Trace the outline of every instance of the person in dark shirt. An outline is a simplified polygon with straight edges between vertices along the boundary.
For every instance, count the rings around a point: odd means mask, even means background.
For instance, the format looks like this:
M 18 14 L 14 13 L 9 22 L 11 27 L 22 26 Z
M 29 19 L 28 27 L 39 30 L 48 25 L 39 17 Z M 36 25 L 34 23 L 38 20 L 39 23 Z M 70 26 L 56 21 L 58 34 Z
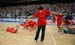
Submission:
M 67 14 L 65 18 L 64 17 L 64 22 L 66 25 L 67 30 L 64 30 L 64 33 L 73 33 L 72 30 L 72 25 L 74 24 L 73 20 L 73 16 L 68 14 Z
M 66 28 L 70 30 L 72 25 L 73 25 L 73 16 L 68 14 L 67 16 L 66 14 L 65 20 Z

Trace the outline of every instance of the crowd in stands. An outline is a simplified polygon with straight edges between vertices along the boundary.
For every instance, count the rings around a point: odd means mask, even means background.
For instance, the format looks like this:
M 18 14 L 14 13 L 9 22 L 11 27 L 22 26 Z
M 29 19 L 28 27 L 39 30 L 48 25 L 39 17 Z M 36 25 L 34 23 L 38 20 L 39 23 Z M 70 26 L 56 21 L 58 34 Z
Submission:
M 2 9 L 0 6 L 0 17 L 1 15 L 5 17 L 8 16 L 6 17 L 10 17 L 13 16 L 11 17 L 19 16 L 32 15 L 33 15 L 34 12 L 38 10 L 36 9 L 40 6 L 44 7 L 44 9 L 52 10 L 53 11 L 57 11 L 58 13 L 58 10 L 63 11 L 64 11 L 64 13 L 70 12 L 75 13 L 75 3 L 58 3 L 54 4 L 37 4 L 29 5 L 25 5 L 13 6 L 3 7 Z M 12 16 L 10 16 L 10 15 L 11 15 Z

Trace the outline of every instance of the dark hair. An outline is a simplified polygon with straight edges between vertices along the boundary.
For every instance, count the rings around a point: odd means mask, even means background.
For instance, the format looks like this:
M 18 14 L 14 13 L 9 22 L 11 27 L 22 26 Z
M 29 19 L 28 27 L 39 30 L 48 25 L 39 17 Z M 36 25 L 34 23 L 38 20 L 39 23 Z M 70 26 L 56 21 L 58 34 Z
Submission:
M 43 7 L 41 6 L 37 9 L 42 10 L 43 10 Z

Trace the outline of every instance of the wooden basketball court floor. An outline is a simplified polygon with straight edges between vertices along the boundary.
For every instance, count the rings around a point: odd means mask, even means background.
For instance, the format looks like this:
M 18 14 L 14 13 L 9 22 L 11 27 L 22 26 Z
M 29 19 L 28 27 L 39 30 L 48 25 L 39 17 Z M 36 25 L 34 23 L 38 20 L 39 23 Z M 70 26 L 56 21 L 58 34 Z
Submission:
M 36 43 L 34 40 L 35 35 L 36 31 L 37 30 L 29 32 L 28 30 L 23 30 L 22 27 L 20 27 L 17 33 L 10 33 L 5 31 L 6 28 L 10 26 L 14 26 L 17 24 L 15 23 L 1 22 L 0 23 L 0 45 L 75 45 L 75 35 L 73 34 L 71 34 L 59 33 L 58 34 L 56 25 L 52 25 L 51 23 L 51 25 L 47 25 L 46 29 L 45 38 L 44 42 L 40 42 L 40 35 L 38 40 Z M 41 36 L 41 33 L 40 34 Z

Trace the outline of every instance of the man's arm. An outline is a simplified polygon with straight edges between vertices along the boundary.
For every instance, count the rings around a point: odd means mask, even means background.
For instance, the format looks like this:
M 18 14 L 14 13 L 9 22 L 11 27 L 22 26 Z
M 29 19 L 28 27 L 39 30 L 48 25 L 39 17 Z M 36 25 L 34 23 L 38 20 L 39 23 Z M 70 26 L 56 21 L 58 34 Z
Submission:
M 34 16 L 33 14 L 30 18 L 30 19 L 33 18 L 34 18 Z
M 56 14 L 62 15 L 62 13 L 55 12 L 51 11 L 51 14 L 57 15 Z

